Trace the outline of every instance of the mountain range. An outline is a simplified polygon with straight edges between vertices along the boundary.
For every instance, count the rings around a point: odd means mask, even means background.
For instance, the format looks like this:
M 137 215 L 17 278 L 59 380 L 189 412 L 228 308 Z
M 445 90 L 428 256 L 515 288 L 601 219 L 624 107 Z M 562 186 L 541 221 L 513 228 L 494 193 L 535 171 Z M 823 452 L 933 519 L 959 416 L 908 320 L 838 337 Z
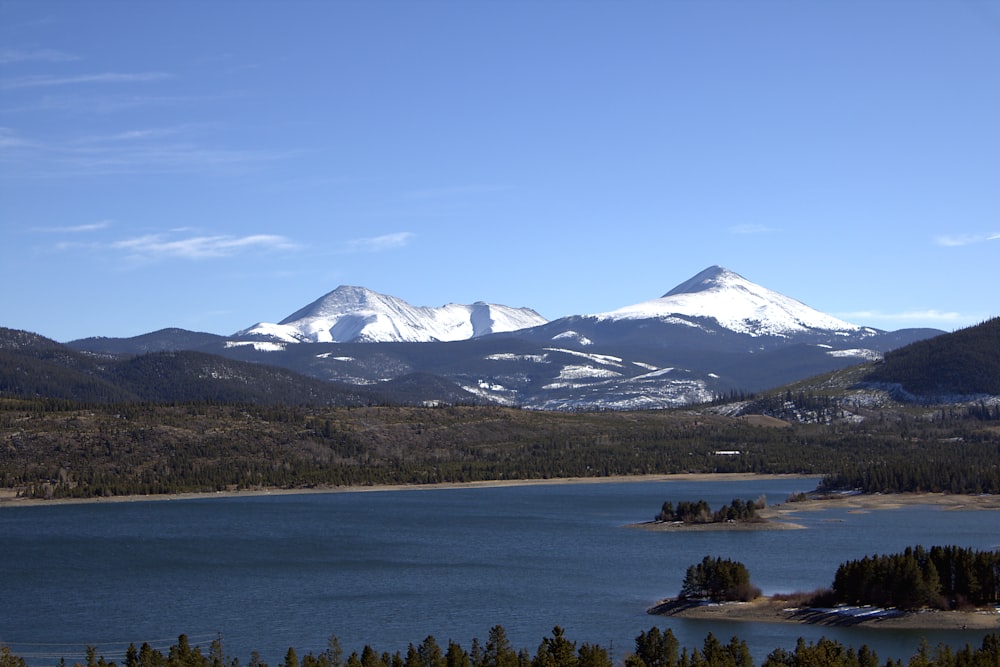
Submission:
M 425 403 L 482 402 L 549 410 L 625 409 L 678 407 L 738 391 L 757 391 L 880 357 L 889 350 L 944 333 L 934 329 L 907 329 L 889 332 L 848 323 L 752 282 L 724 268 L 713 265 L 657 298 L 604 313 L 566 317 L 547 322 L 533 310 L 480 303 L 467 306 L 451 304 L 437 308 L 415 307 L 399 299 L 358 287 L 342 286 L 274 324 L 258 323 L 227 337 L 170 328 L 132 338 L 88 338 L 67 343 L 69 348 L 92 355 L 121 355 L 189 351 L 282 367 L 306 376 L 377 393 L 404 386 L 407 400 Z
M 437 308 L 413 306 L 398 298 L 377 293 L 362 287 L 341 286 L 276 324 L 260 323 L 236 333 L 236 337 L 258 336 L 284 343 L 311 342 L 343 343 L 352 342 L 443 342 L 476 338 L 495 333 L 513 331 L 543 324 L 547 321 L 534 310 L 478 302 L 471 305 L 448 304 Z

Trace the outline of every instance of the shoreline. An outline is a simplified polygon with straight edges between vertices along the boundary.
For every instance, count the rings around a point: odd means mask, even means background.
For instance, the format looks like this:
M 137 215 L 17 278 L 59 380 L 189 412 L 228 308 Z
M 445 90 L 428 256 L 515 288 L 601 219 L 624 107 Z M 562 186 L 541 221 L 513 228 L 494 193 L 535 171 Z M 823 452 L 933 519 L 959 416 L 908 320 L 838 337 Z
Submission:
M 758 521 L 713 522 L 701 523 L 665 522 L 653 521 L 629 524 L 625 527 L 654 532 L 699 532 L 720 531 L 739 532 L 795 530 L 807 529 L 804 525 L 782 519 L 767 518 Z
M 577 477 L 538 479 L 488 480 L 469 482 L 451 482 L 362 485 L 354 486 L 324 486 L 305 488 L 267 488 L 143 495 L 130 495 L 102 497 L 41 499 L 16 497 L 15 489 L 0 488 L 0 508 L 77 504 L 90 504 L 168 501 L 198 499 L 326 494 L 515 487 L 530 486 L 687 481 L 716 482 L 785 479 L 822 479 L 819 475 L 739 473 L 675 473 L 671 474 L 620 475 L 600 477 Z M 765 521 L 682 525 L 648 521 L 631 523 L 624 527 L 655 531 L 724 531 L 797 530 L 807 528 L 796 522 L 796 514 L 821 511 L 834 507 L 848 508 L 848 513 L 862 513 L 918 505 L 934 506 L 945 510 L 1000 510 L 1000 495 L 981 495 L 930 493 L 899 493 L 895 494 L 843 494 L 792 502 L 784 501 L 762 508 L 758 514 Z
M 888 510 L 924 505 L 937 507 L 946 511 L 965 510 L 1000 510 L 1000 495 L 982 494 L 954 494 L 923 492 L 919 493 L 905 492 L 907 493 L 867 494 L 856 493 L 844 494 L 833 494 L 826 497 L 797 501 L 780 503 L 761 510 L 761 515 L 774 520 L 784 520 L 797 513 L 821 511 L 834 507 L 846 508 L 850 514 L 866 513 L 871 511 Z
M 646 611 L 650 614 L 696 620 L 783 623 L 904 630 L 991 630 L 1000 628 L 1000 612 L 993 608 L 968 611 L 925 610 L 906 612 L 894 609 L 848 606 L 829 608 L 794 607 L 792 602 L 773 597 L 761 597 L 749 602 L 706 603 L 681 601 L 675 598 L 666 598 Z
M 849 514 L 856 514 L 895 509 L 912 506 L 932 506 L 945 511 L 970 510 L 995 511 L 1000 510 L 1000 495 L 983 495 L 928 493 L 899 493 L 895 494 L 833 494 L 827 497 L 777 503 L 758 510 L 759 521 L 735 522 L 713 522 L 698 524 L 650 521 L 627 524 L 628 528 L 659 532 L 740 531 L 799 530 L 808 528 L 795 520 L 799 514 L 826 510 L 832 508 L 846 508 Z
M 484 488 L 573 484 L 599 484 L 612 483 L 690 481 L 714 482 L 779 479 L 819 479 L 819 476 L 790 474 L 722 473 L 677 473 L 671 474 L 623 475 L 599 477 L 576 477 L 541 479 L 489 480 L 469 482 L 441 482 L 422 484 L 384 484 L 361 486 L 338 486 L 284 489 L 274 488 L 244 489 L 228 491 L 186 492 L 166 494 L 111 496 L 105 497 L 40 499 L 34 498 L 17 498 L 14 489 L 0 489 L 0 508 L 72 504 L 113 503 L 181 500 L 194 499 L 347 493 Z

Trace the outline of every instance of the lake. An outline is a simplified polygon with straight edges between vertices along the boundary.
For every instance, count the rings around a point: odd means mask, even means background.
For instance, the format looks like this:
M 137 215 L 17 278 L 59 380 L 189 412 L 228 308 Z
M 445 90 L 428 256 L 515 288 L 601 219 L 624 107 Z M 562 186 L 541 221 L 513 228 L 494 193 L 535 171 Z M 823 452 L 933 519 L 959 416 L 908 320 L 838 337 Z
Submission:
M 165 649 L 183 632 L 204 649 L 220 635 L 225 653 L 246 664 L 254 649 L 271 665 L 280 663 L 290 645 L 302 656 L 324 650 L 331 635 L 338 636 L 347 654 L 369 644 L 378 651 L 403 651 L 432 634 L 444 648 L 450 638 L 469 650 L 474 636 L 484 643 L 492 625 L 503 625 L 514 646 L 534 654 L 542 638 L 559 624 L 572 641 L 595 643 L 611 649 L 618 665 L 633 647 L 635 635 L 654 626 L 671 628 L 685 646 L 699 647 L 710 630 L 724 643 L 735 634 L 748 642 L 758 664 L 776 647 L 792 648 L 800 635 L 813 642 L 823 636 L 857 646 L 867 642 L 881 658 L 912 656 L 923 635 L 932 643 L 980 644 L 982 632 L 908 632 L 757 623 L 721 623 L 649 616 L 644 611 L 658 599 L 678 594 L 686 568 L 710 554 L 742 561 L 765 594 L 828 587 L 839 563 L 869 554 L 897 552 L 913 544 L 950 544 L 991 550 L 1000 544 L 1000 513 L 984 511 L 945 511 L 927 506 L 859 513 L 833 510 L 798 515 L 806 530 L 743 532 L 654 532 L 625 528 L 625 524 L 652 519 L 664 501 L 707 500 L 714 509 L 733 500 L 766 496 L 770 504 L 783 502 L 791 492 L 812 490 L 815 479 L 784 479 L 741 481 L 648 481 L 234 497 L 96 504 L 49 505 L 0 508 L 2 601 L 0 639 L 34 666 L 81 659 L 88 643 L 109 660 L 121 661 L 129 641 Z

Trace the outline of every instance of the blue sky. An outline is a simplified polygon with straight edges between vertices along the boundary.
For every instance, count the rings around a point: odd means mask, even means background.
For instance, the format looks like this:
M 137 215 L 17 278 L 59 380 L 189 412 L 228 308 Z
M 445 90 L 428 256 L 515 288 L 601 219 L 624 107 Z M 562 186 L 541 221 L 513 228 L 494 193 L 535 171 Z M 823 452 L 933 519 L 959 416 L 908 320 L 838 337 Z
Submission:
M 342 284 L 359 285 L 423 306 L 482 301 L 534 308 L 547 318 L 601 312 L 657 297 L 715 263 L 850 322 L 887 329 L 926 325 L 952 331 L 1000 314 L 1000 4 L 997 0 L 545 2 L 106 1 L 0 0 L 0 259 L 5 277 L 0 324 L 64 340 L 93 335 L 130 336 L 170 326 L 227 334 L 261 321 L 275 322 Z

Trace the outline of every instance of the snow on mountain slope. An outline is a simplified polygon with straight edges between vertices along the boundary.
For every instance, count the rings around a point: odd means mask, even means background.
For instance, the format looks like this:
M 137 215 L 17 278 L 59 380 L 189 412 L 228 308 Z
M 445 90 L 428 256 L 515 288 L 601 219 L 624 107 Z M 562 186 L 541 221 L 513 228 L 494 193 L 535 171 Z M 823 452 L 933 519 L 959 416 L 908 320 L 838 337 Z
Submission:
M 507 332 L 546 323 L 545 319 L 533 310 L 478 302 L 471 305 L 448 304 L 440 307 L 415 307 L 400 299 L 377 293 L 362 287 L 341 286 L 276 324 L 260 323 L 239 332 L 235 336 L 261 336 L 289 343 L 302 342 L 418 342 L 467 340 L 492 333 Z
M 849 323 L 816 310 L 796 300 L 751 282 L 738 274 L 717 265 L 703 271 L 668 292 L 663 297 L 592 316 L 600 321 L 655 319 L 689 325 L 694 324 L 687 318 L 712 319 L 725 329 L 752 336 L 777 336 L 784 337 L 813 330 L 823 330 L 852 335 L 876 334 L 875 331 Z

